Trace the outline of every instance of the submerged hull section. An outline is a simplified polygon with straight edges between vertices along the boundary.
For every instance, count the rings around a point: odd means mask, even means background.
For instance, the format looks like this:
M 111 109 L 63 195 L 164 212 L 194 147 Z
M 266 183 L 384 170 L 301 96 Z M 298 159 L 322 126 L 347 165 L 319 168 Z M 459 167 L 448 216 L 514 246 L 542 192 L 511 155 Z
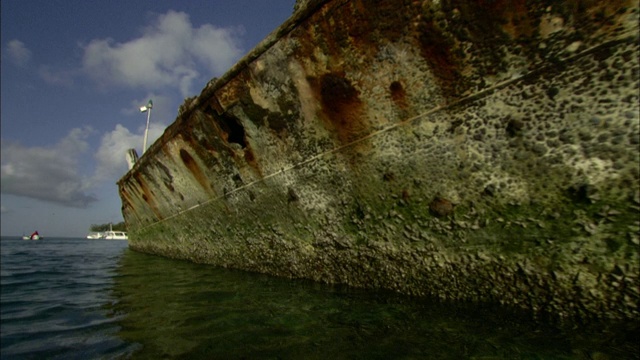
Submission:
M 531 2 L 363 1 L 347 1 L 310 1 L 226 74 L 184 104 L 176 120 L 118 183 L 131 249 L 159 255 L 280 276 L 387 289 L 448 300 L 493 302 L 561 317 L 638 319 L 639 214 L 638 3 L 634 1 L 594 2 Z

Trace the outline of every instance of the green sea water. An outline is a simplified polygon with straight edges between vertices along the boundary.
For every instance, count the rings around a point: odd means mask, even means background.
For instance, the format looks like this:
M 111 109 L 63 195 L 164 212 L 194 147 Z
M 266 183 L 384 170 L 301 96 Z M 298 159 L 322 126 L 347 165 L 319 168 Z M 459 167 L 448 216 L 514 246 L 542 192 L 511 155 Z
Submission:
M 291 280 L 174 260 L 138 253 L 128 249 L 126 241 L 71 239 L 49 239 L 30 241 L 3 238 L 1 243 L 0 359 L 599 359 L 640 359 L 638 324 L 625 324 L 615 327 L 593 324 L 589 326 L 555 325 L 531 321 L 527 316 L 495 307 L 476 304 L 448 304 L 381 291 L 371 291 L 315 283 L 303 280 Z
M 447 304 L 385 292 L 363 290 L 315 283 L 303 280 L 291 280 L 173 260 L 127 251 L 123 255 L 114 286 L 114 293 L 118 301 L 112 310 L 123 317 L 119 338 L 142 346 L 136 357 L 148 359 L 169 358 L 194 359 L 608 359 L 638 358 L 637 327 L 612 329 L 594 325 L 589 327 L 550 325 L 531 321 L 527 316 L 494 307 L 475 304 Z

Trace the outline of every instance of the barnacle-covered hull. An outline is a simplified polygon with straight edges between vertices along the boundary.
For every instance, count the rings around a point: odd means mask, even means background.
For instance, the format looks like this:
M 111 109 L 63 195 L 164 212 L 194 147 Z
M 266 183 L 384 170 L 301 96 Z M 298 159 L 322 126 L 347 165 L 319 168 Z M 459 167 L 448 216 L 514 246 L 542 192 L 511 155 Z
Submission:
M 310 1 L 221 78 L 209 83 L 199 96 L 186 102 L 175 121 L 118 183 L 131 248 L 153 254 L 286 277 L 385 289 L 449 300 L 494 302 L 560 317 L 638 319 L 640 182 L 639 178 L 640 126 L 638 102 L 638 3 L 634 1 L 464 1 Z

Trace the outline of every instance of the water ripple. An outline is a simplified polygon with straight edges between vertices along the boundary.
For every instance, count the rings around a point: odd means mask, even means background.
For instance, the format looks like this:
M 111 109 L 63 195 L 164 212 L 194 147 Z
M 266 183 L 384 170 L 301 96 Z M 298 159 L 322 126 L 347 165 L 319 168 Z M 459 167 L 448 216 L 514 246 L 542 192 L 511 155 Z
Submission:
M 37 242 L 14 241 L 3 239 L 1 257 L 1 311 L 2 321 L 0 325 L 2 359 L 66 359 L 125 358 L 139 347 L 124 341 L 117 336 L 121 317 L 109 312 L 107 306 L 115 300 L 111 294 L 114 273 L 119 259 L 126 248 L 126 242 L 90 241 L 66 239 L 48 239 Z
M 564 329 L 532 322 L 522 315 L 479 304 L 445 304 L 383 292 L 368 291 L 279 278 L 189 263 L 141 254 L 128 250 L 123 242 L 50 239 L 41 242 L 2 241 L 1 323 L 0 328 L 2 359 L 212 359 L 345 359 L 620 359 L 637 357 L 637 324 L 628 331 L 614 331 L 610 329 Z

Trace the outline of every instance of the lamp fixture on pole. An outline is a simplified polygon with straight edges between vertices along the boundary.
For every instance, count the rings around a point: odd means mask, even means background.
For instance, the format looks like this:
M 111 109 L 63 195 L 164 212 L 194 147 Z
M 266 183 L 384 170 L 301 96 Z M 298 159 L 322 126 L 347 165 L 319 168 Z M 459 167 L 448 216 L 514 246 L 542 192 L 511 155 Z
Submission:
M 151 110 L 153 106 L 153 105 L 151 98 L 146 106 L 142 106 L 140 109 L 141 112 L 147 112 L 147 118 L 143 144 L 143 155 L 146 150 L 147 141 L 149 125 Z

